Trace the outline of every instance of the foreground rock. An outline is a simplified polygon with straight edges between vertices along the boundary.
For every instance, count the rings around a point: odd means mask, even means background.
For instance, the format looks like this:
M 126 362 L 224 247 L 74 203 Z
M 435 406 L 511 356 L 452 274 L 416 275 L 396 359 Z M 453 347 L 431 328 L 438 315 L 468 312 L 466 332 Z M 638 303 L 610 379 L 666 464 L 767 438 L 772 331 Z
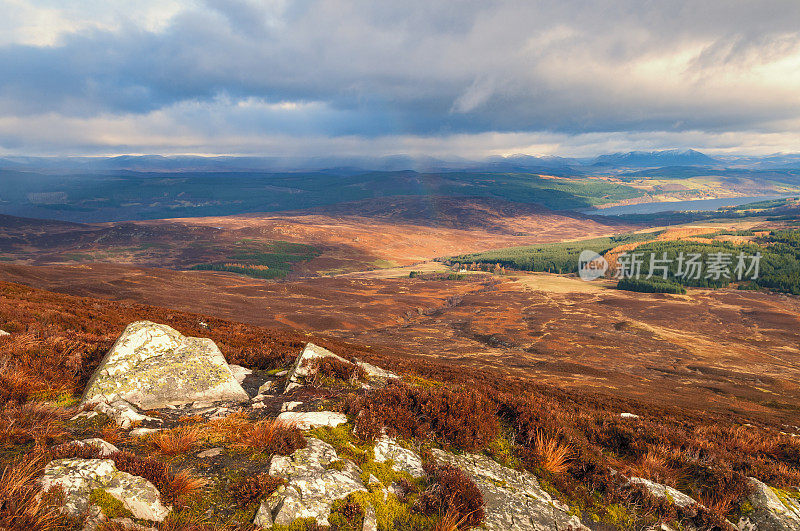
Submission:
M 59 459 L 47 464 L 42 480 L 43 491 L 59 486 L 63 491 L 65 498 L 65 511 L 76 516 L 83 514 L 89 509 L 90 499 L 93 491 L 100 490 L 119 501 L 136 518 L 159 522 L 164 520 L 170 509 L 162 505 L 159 492 L 154 485 L 142 477 L 136 476 L 117 470 L 112 459 Z
M 643 478 L 635 477 L 631 477 L 628 483 L 635 485 L 640 485 L 644 487 L 654 496 L 661 498 L 665 498 L 678 507 L 685 508 L 696 504 L 697 503 L 694 499 L 687 495 L 670 486 L 665 485 Z
M 284 389 L 284 394 L 289 393 L 294 390 L 303 386 L 306 378 L 310 375 L 310 365 L 313 360 L 329 357 L 345 362 L 349 362 L 343 358 L 324 348 L 316 345 L 312 343 L 308 343 L 302 352 L 296 359 L 293 366 L 288 372 Z
M 73 441 L 71 444 L 82 447 L 93 447 L 98 450 L 100 457 L 107 457 L 112 454 L 119 451 L 117 447 L 100 438 L 92 438 L 88 439 L 85 439 L 81 441 Z
M 249 397 L 238 382 L 218 348 L 210 339 L 185 337 L 171 327 L 146 321 L 138 321 L 128 326 L 104 358 L 88 384 L 83 397 L 84 403 L 99 397 L 117 397 L 146 410 L 186 404 L 198 401 L 248 401 Z
M 313 360 L 329 357 L 347 363 L 351 362 L 322 347 L 316 345 L 312 343 L 308 343 L 296 360 L 292 367 L 288 372 L 284 389 L 284 394 L 289 393 L 304 385 L 305 380 L 310 374 L 310 369 Z M 366 374 L 371 379 L 384 381 L 386 380 L 399 378 L 396 374 L 365 362 L 357 361 L 354 363 L 362 368 Z
M 527 472 L 521 472 L 503 466 L 485 456 L 474 454 L 454 455 L 434 448 L 433 454 L 439 460 L 460 468 L 473 480 L 480 490 L 484 498 L 485 519 L 483 524 L 486 529 L 498 531 L 511 530 L 588 530 L 577 517 L 568 514 L 569 508 L 541 489 L 535 476 Z
M 414 477 L 421 477 L 425 475 L 423 467 L 422 461 L 418 454 L 399 445 L 394 438 L 384 436 L 376 441 L 374 448 L 374 453 L 375 461 L 382 463 L 391 460 L 393 469 L 399 471 L 405 472 Z
M 800 505 L 796 499 L 781 491 L 772 488 L 754 478 L 748 478 L 753 490 L 747 501 L 749 507 L 739 521 L 737 528 L 742 531 L 777 531 L 781 530 L 800 531 Z
M 369 378 L 375 378 L 383 380 L 394 379 L 398 379 L 400 378 L 397 374 L 368 363 L 366 362 L 358 361 L 357 364 L 362 368 L 363 368 Z
M 337 453 L 332 446 L 315 438 L 308 438 L 306 448 L 295 451 L 291 456 L 274 456 L 270 463 L 269 474 L 286 479 L 286 485 L 262 502 L 254 521 L 256 527 L 269 527 L 274 524 L 281 525 L 288 525 L 297 518 L 315 518 L 318 524 L 327 526 L 332 503 L 354 492 L 366 490 L 361 480 L 361 470 L 349 460 L 341 461 L 342 466 L 334 468 L 327 468 L 330 464 L 339 460 Z
M 124 429 L 127 429 L 134 425 L 145 421 L 160 422 L 160 420 L 140 413 L 128 402 L 115 394 L 109 396 L 103 395 L 94 396 L 90 399 L 85 401 L 84 405 L 88 408 L 105 415 L 116 422 L 117 425 Z M 92 415 L 84 412 L 75 417 L 84 416 L 89 417 Z
M 341 413 L 327 411 L 309 412 L 299 412 L 287 411 L 280 414 L 276 420 L 297 426 L 300 430 L 306 430 L 321 427 L 335 427 L 347 422 L 347 417 Z

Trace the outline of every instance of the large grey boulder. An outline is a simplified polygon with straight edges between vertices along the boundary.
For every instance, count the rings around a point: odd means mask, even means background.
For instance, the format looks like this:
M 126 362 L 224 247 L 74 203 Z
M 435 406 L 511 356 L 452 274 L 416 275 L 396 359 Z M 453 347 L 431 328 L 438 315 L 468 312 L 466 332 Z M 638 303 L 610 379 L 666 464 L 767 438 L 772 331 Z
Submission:
M 433 454 L 438 460 L 458 467 L 473 480 L 483 495 L 485 515 L 483 526 L 492 531 L 518 530 L 553 531 L 567 531 L 588 530 L 577 517 L 569 514 L 569 508 L 542 489 L 534 475 L 526 471 L 518 471 L 503 466 L 486 456 L 475 454 L 454 455 L 434 448 Z
M 249 397 L 238 382 L 217 346 L 210 339 L 185 337 L 171 327 L 147 321 L 139 321 L 129 325 L 103 359 L 88 384 L 83 397 L 84 403 L 99 397 L 115 396 L 145 409 L 162 408 L 171 405 L 180 405 L 200 401 L 248 401 Z
M 739 520 L 737 527 L 742 531 L 800 531 L 800 506 L 797 499 L 782 491 L 773 488 L 754 478 L 748 478 L 753 490 L 747 500 L 750 506 Z
M 330 445 L 315 438 L 307 438 L 307 447 L 296 451 L 290 456 L 274 456 L 270 463 L 269 474 L 286 479 L 286 484 L 261 503 L 253 525 L 263 528 L 278 525 L 288 525 L 297 518 L 315 518 L 318 524 L 327 526 L 332 503 L 354 492 L 366 490 L 361 480 L 361 470 L 349 460 L 342 461 L 340 466 L 328 468 L 330 464 L 339 460 L 336 450 Z
M 45 469 L 41 482 L 43 490 L 47 491 L 55 487 L 60 487 L 64 494 L 65 503 L 64 508 L 67 513 L 77 516 L 83 514 L 89 509 L 90 497 L 94 490 L 99 489 L 121 502 L 125 508 L 129 510 L 135 518 L 159 522 L 165 519 L 170 510 L 161 503 L 160 493 L 154 485 L 142 477 L 132 475 L 118 470 L 111 459 L 58 459 L 50 462 Z

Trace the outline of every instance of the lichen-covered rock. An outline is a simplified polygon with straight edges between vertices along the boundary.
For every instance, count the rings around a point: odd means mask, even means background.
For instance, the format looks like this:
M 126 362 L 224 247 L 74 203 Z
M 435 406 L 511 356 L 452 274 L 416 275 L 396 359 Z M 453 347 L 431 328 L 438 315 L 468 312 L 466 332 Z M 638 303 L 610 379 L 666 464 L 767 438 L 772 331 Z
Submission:
M 252 370 L 242 366 L 232 364 L 228 364 L 229 367 L 237 382 L 240 384 L 250 375 L 252 374 Z
M 141 428 L 136 428 L 130 431 L 129 435 L 133 437 L 145 437 L 156 433 L 163 430 L 159 428 L 155 428 L 139 427 Z
M 280 407 L 281 412 L 291 411 L 303 404 L 303 402 L 295 401 L 290 401 L 282 403 L 281 408 Z
M 433 455 L 439 460 L 458 467 L 473 480 L 483 495 L 484 501 L 485 518 L 483 524 L 486 529 L 500 531 L 510 530 L 561 531 L 587 529 L 576 516 L 570 516 L 568 507 L 541 489 L 535 476 L 527 471 L 517 471 L 503 466 L 485 456 L 474 454 L 454 455 L 434 448 Z
M 41 481 L 43 489 L 46 491 L 58 486 L 64 491 L 66 512 L 73 515 L 83 514 L 89 507 L 89 501 L 92 491 L 99 488 L 116 499 L 136 518 L 159 522 L 164 520 L 170 509 L 162 505 L 159 492 L 153 484 L 141 477 L 117 470 L 112 459 L 60 459 L 50 462 L 46 467 Z
M 100 438 L 91 438 L 89 439 L 85 439 L 81 441 L 74 441 L 70 443 L 79 446 L 91 446 L 97 449 L 99 452 L 100 457 L 106 457 L 120 450 L 114 445 Z
M 754 478 L 748 478 L 753 490 L 747 500 L 748 507 L 736 526 L 742 531 L 800 531 L 800 506 L 797 499 L 782 491 L 774 489 Z
M 384 380 L 393 379 L 399 379 L 399 376 L 394 373 L 371 364 L 366 362 L 358 361 L 357 363 L 360 367 L 364 369 L 366 373 L 369 378 L 375 378 Z
M 117 425 L 124 429 L 129 428 L 134 425 L 146 421 L 161 422 L 160 420 L 140 413 L 128 402 L 117 395 L 114 394 L 109 396 L 103 395 L 97 395 L 84 402 L 85 406 L 92 409 L 96 412 L 102 413 L 115 421 Z
M 393 469 L 407 473 L 414 477 L 421 477 L 425 475 L 420 456 L 411 450 L 404 448 L 397 443 L 395 439 L 387 436 L 383 436 L 376 441 L 374 448 L 375 461 L 382 463 L 391 460 Z
M 270 475 L 282 477 L 287 483 L 262 502 L 254 521 L 256 527 L 268 527 L 273 524 L 287 525 L 298 518 L 315 518 L 320 525 L 327 525 L 332 503 L 354 492 L 366 490 L 360 478 L 360 469 L 349 461 L 344 460 L 344 466 L 333 468 L 327 468 L 332 463 L 339 460 L 337 453 L 331 445 L 314 438 L 308 438 L 306 448 L 295 451 L 291 456 L 274 456 L 271 461 L 269 471 Z
M 284 389 L 284 394 L 288 393 L 302 386 L 305 378 L 309 375 L 310 360 L 329 357 L 344 362 L 350 363 L 349 361 L 322 347 L 316 345 L 312 343 L 308 343 L 295 361 L 292 367 L 288 372 Z M 396 374 L 371 364 L 357 360 L 355 363 L 362 368 L 370 379 L 382 380 L 395 379 L 400 378 Z M 262 393 L 261 388 L 258 393 Z M 280 376 L 279 372 L 276 376 Z
M 248 401 L 249 397 L 236 380 L 225 359 L 213 341 L 203 338 L 185 337 L 171 327 L 146 321 L 139 321 L 129 325 L 103 359 L 84 391 L 83 402 L 89 401 L 96 397 L 107 397 L 115 395 L 143 409 L 151 409 L 191 403 L 199 400 L 218 401 Z
M 691 506 L 697 503 L 694 499 L 672 487 L 651 481 L 647 479 L 638 477 L 632 477 L 628 480 L 631 484 L 644 486 L 652 495 L 661 498 L 665 498 L 676 506 L 683 508 Z
M 284 390 L 284 394 L 288 393 L 298 388 L 303 386 L 304 380 L 309 374 L 309 367 L 311 360 L 330 357 L 346 362 L 343 358 L 324 348 L 316 345 L 312 343 L 308 343 L 295 361 L 287 376 Z
M 370 505 L 365 509 L 365 513 L 363 522 L 362 527 L 362 531 L 378 531 L 377 513 L 374 507 Z
M 335 427 L 347 422 L 347 418 L 345 414 L 328 411 L 306 412 L 300 412 L 286 411 L 278 415 L 277 420 L 283 422 L 296 425 L 299 429 L 304 430 L 312 429 L 320 427 Z

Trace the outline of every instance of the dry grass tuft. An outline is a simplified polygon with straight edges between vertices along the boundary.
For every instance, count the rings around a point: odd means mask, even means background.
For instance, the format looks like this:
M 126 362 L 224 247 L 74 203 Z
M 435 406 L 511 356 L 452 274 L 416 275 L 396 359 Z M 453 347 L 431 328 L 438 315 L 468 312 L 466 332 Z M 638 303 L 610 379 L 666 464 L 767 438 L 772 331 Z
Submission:
M 17 461 L 5 467 L 0 475 L 0 529 L 60 530 L 73 529 L 77 522 L 63 514 L 60 509 L 62 500 L 60 494 L 54 490 L 43 494 L 38 480 L 45 461 L 42 455 L 38 455 L 31 458 L 25 458 Z
M 298 449 L 306 447 L 306 442 L 301 431 L 294 423 L 279 421 L 272 419 L 263 419 L 251 423 L 246 414 L 238 413 L 209 423 L 204 428 L 203 433 L 212 440 L 220 441 L 230 445 L 234 450 L 243 451 L 256 451 L 274 454 L 287 455 Z
M 713 514 L 721 518 L 726 518 L 733 509 L 738 500 L 736 494 L 729 491 L 718 491 L 713 493 L 708 493 L 700 495 L 697 500 L 699 504 L 703 506 Z
M 465 526 L 469 515 L 461 515 L 458 511 L 453 508 L 448 508 L 447 510 L 436 524 L 434 530 L 437 531 L 460 531 L 471 526 Z
M 153 434 L 148 437 L 148 442 L 154 447 L 163 455 L 171 456 L 172 455 L 184 454 L 193 450 L 201 439 L 202 433 L 200 429 L 196 427 L 180 427 L 174 429 L 158 432 Z
M 563 474 L 567 469 L 570 461 L 574 454 L 570 446 L 562 444 L 555 438 L 547 437 L 542 430 L 538 430 L 533 438 L 532 444 L 534 453 L 538 456 L 540 467 L 544 470 L 554 475 Z
M 209 484 L 208 480 L 193 475 L 185 470 L 181 470 L 169 480 L 169 489 L 173 497 L 178 499 L 185 498 L 190 498 L 197 495 L 202 492 L 205 487 Z
M 38 445 L 46 445 L 66 436 L 66 432 L 61 425 L 61 421 L 74 412 L 63 408 L 59 408 L 47 403 L 37 402 L 28 402 L 21 405 L 6 403 L 0 411 L 0 447 L 31 443 L 32 442 Z
M 126 436 L 127 438 L 127 433 L 118 426 L 115 422 L 111 421 L 102 427 L 100 431 L 100 438 L 112 444 L 117 444 L 121 442 Z

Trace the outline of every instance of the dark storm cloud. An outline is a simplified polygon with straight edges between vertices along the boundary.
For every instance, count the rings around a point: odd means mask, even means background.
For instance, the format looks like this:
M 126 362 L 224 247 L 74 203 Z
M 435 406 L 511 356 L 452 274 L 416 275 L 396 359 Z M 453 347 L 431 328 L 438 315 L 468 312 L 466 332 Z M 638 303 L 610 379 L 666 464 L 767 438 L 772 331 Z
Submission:
M 0 47 L 0 116 L 19 116 L 49 113 L 70 117 L 149 113 L 189 102 L 244 101 L 314 103 L 296 110 L 228 114 L 226 126 L 289 134 L 352 135 L 376 136 L 390 134 L 435 135 L 497 131 L 554 131 L 571 134 L 599 131 L 728 131 L 770 127 L 772 121 L 798 119 L 798 73 L 789 66 L 800 66 L 800 3 L 795 0 L 754 2 L 730 0 L 688 1 L 599 1 L 553 0 L 533 2 L 449 1 L 374 2 L 310 1 L 264 3 L 245 0 L 209 0 L 184 7 L 164 28 L 153 31 L 129 23 L 110 29 L 89 29 L 63 34 L 53 46 L 33 46 L 13 43 Z

